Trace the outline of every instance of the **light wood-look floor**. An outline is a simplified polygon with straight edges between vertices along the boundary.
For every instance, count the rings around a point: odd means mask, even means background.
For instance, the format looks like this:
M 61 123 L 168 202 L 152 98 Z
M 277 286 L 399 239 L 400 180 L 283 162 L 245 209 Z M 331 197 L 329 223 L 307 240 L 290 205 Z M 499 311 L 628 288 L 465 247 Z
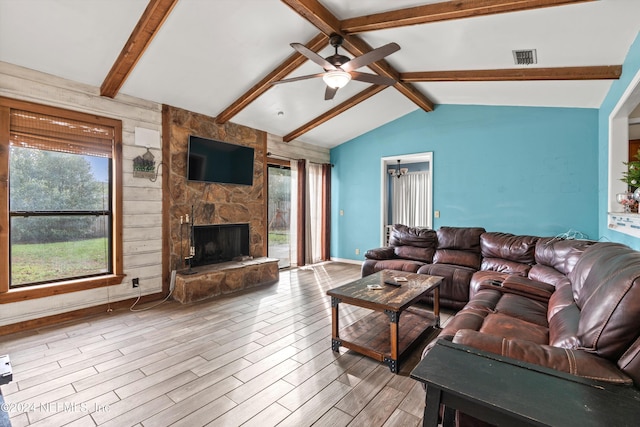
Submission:
M 171 301 L 152 309 L 138 312 L 123 310 L 37 330 L 0 337 L 0 354 L 10 354 L 15 381 L 2 387 L 13 427 L 28 426 L 229 426 L 418 426 L 421 422 L 425 394 L 419 383 L 404 375 L 394 375 L 382 364 L 342 348 L 338 354 L 330 350 L 330 299 L 326 295 L 327 290 L 360 277 L 359 266 L 339 263 L 325 263 L 311 268 L 282 271 L 278 284 L 188 306 Z M 367 314 L 367 310 L 341 304 L 341 325 L 346 325 Z

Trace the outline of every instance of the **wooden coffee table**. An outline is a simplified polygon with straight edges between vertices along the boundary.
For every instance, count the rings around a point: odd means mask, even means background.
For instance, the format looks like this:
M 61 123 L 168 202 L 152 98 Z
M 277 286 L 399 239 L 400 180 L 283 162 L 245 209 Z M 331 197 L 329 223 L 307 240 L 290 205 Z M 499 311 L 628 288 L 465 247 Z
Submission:
M 331 296 L 332 316 L 332 350 L 337 351 L 342 346 L 387 364 L 393 373 L 399 372 L 399 359 L 428 332 L 435 328 L 439 328 L 439 287 L 443 277 L 384 270 L 345 285 L 329 290 L 326 295 Z M 369 309 L 374 311 L 362 319 L 342 329 L 339 326 L 339 306 L 340 302 Z M 416 302 L 430 292 L 433 292 L 433 311 L 413 306 Z M 399 286 L 386 285 L 384 280 L 391 280 L 395 277 L 404 277 L 408 280 Z M 378 290 L 369 289 L 367 285 L 379 285 L 383 288 Z

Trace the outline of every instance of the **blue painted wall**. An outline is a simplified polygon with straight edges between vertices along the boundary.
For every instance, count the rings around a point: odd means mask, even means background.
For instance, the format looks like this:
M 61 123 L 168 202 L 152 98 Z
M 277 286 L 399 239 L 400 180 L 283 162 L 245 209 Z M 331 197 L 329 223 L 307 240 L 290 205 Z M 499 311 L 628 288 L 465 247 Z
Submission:
M 331 150 L 331 161 L 334 165 L 332 179 L 332 228 L 331 257 L 362 260 L 364 251 L 380 245 L 380 207 L 381 157 L 433 151 L 433 172 L 434 210 L 441 211 L 441 217 L 434 220 L 434 228 L 445 226 L 481 226 L 491 231 L 550 236 L 574 229 L 594 238 L 598 238 L 598 109 L 588 109 L 446 105 L 439 105 L 432 113 L 416 111 L 339 146 Z M 355 255 L 355 249 L 360 249 L 360 255 Z
M 640 239 L 608 229 L 607 218 L 608 165 L 609 159 L 608 155 L 609 147 L 609 116 L 636 75 L 640 70 L 640 32 L 631 46 L 624 63 L 622 75 L 619 80 L 614 81 L 599 110 L 599 140 L 598 144 L 599 154 L 599 195 L 598 212 L 600 213 L 599 220 L 599 235 L 610 241 L 618 242 L 626 244 L 637 250 L 640 250 Z

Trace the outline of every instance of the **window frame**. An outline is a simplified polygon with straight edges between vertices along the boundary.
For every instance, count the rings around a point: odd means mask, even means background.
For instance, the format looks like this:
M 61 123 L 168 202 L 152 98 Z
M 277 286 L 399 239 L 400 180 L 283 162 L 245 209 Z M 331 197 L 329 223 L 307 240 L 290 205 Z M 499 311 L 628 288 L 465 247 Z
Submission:
M 121 120 L 40 104 L 3 97 L 0 97 L 0 254 L 0 304 L 16 302 L 120 284 L 125 276 L 123 272 L 123 233 L 122 182 L 122 124 Z M 107 126 L 114 128 L 114 139 L 112 150 L 111 189 L 112 193 L 111 208 L 112 212 L 111 227 L 112 231 L 111 264 L 111 273 L 98 276 L 65 280 L 10 289 L 9 282 L 10 278 L 9 193 L 9 162 L 10 116 L 11 109 L 17 109 Z

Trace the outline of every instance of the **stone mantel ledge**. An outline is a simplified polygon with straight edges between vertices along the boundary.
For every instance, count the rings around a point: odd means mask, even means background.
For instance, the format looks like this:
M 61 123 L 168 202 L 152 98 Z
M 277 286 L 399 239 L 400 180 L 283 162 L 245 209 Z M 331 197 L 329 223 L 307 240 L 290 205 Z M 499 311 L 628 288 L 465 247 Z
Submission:
M 221 295 L 232 293 L 257 286 L 275 283 L 279 278 L 278 258 L 259 257 L 251 260 L 226 262 L 204 266 L 196 267 L 193 274 L 181 274 L 188 270 L 177 271 L 173 298 L 183 304 L 190 303 Z
M 612 230 L 636 237 L 640 237 L 640 214 L 636 213 L 631 213 L 609 212 L 608 215 L 608 228 Z

